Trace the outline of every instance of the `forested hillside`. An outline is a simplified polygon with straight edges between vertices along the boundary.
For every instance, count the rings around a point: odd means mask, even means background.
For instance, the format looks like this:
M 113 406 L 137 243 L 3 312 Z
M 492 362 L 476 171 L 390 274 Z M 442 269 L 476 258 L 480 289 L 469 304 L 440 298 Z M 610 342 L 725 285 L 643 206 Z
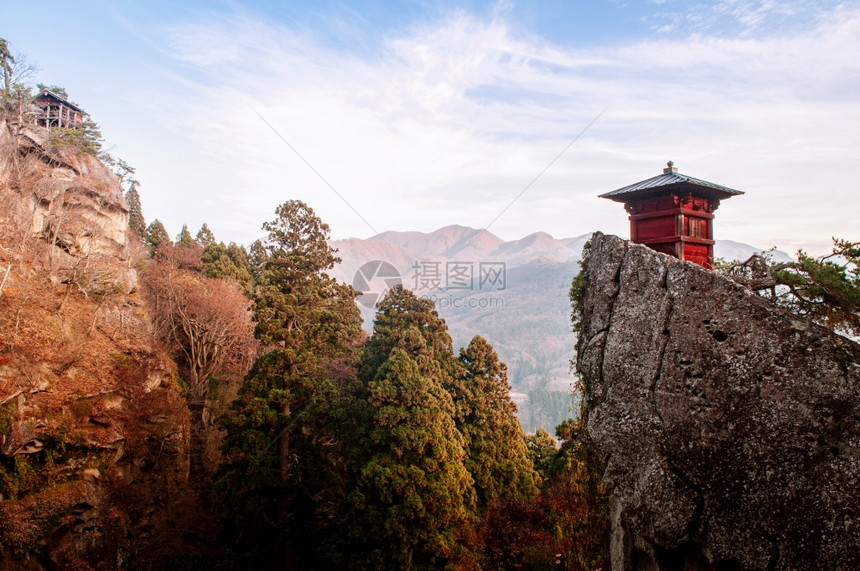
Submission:
M 608 526 L 600 463 L 591 450 L 582 419 L 558 427 L 560 445 L 545 431 L 526 436 L 517 419 L 506 367 L 491 344 L 479 334 L 456 346 L 433 302 L 397 286 L 380 299 L 371 334 L 363 330 L 354 287 L 330 276 L 339 259 L 330 244 L 330 228 L 303 202 L 286 199 L 262 226 L 267 238 L 248 247 L 220 242 L 205 224 L 194 234 L 184 226 L 174 239 L 158 219 L 146 224 L 140 206 L 146 196 L 132 166 L 103 152 L 96 122 L 54 124 L 25 84 L 4 91 L 0 133 L 0 520 L 0 568 L 61 569 L 320 569 L 557 567 L 586 570 L 606 565 Z M 62 87 L 50 86 L 52 105 L 73 105 Z

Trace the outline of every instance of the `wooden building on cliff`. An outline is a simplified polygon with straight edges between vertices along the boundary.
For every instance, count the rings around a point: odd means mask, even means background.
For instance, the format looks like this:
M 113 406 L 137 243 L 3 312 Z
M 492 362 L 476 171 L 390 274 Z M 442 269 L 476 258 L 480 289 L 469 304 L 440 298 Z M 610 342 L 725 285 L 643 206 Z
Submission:
M 76 129 L 81 127 L 86 113 L 79 107 L 58 94 L 45 88 L 34 100 L 34 104 L 38 107 L 39 111 L 36 118 L 36 122 L 40 125 L 47 127 L 75 128 Z
M 662 174 L 598 196 L 622 203 L 629 214 L 631 242 L 646 245 L 659 252 L 671 255 L 683 261 L 689 261 L 713 270 L 713 229 L 714 211 L 718 208 L 720 201 L 744 193 L 734 189 L 678 173 L 671 160 Z

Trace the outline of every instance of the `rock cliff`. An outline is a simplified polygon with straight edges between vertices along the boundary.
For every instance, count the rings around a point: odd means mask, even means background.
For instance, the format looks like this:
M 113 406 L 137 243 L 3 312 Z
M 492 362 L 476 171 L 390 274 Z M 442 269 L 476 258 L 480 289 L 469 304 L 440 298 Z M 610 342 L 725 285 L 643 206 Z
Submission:
M 119 182 L 107 167 L 92 154 L 81 152 L 72 145 L 63 142 L 52 136 L 49 130 L 38 126 L 13 124 L 0 117 L 0 186 L 5 187 L 3 206 L 6 214 L 14 215 L 17 228 L 38 234 L 72 256 L 100 254 L 126 258 L 128 254 L 128 208 Z
M 175 366 L 153 334 L 144 302 L 136 295 L 127 236 L 128 211 L 118 182 L 103 163 L 73 147 L 54 148 L 46 129 L 32 127 L 10 128 L 0 116 L 0 569 L 124 569 L 172 540 L 162 506 L 181 496 L 188 469 L 188 411 L 176 378 Z
M 698 267 L 597 232 L 592 239 L 577 360 L 589 392 L 589 432 L 606 461 L 604 481 L 612 495 L 612 569 L 859 569 L 860 561 L 860 345 L 785 312 L 729 280 Z

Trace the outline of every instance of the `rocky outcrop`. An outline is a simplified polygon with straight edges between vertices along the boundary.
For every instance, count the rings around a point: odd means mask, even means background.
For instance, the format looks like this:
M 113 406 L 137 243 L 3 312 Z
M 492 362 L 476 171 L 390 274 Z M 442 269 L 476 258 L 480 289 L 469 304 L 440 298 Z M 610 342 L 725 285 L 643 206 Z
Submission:
M 604 481 L 612 495 L 612 569 L 859 569 L 860 561 L 860 345 L 785 312 L 733 282 L 697 266 L 597 232 L 593 237 L 584 298 L 578 365 L 589 391 L 589 432 L 606 461 Z
M 73 144 L 59 140 L 46 128 L 30 125 L 13 125 L 0 118 L 0 186 L 5 214 L 11 214 L 18 223 L 74 257 L 95 254 L 109 255 L 123 258 L 127 257 L 128 242 L 127 233 L 129 212 L 118 180 L 108 168 L 92 154 L 82 152 Z
M 136 281 L 126 237 L 128 212 L 118 181 L 93 155 L 53 143 L 46 128 L 22 126 L 9 127 L 0 116 L 0 569 L 99 569 L 144 568 L 145 559 L 176 534 L 165 504 L 185 506 L 175 498 L 195 498 L 186 491 L 189 466 L 189 413 L 177 377 L 175 365 L 153 333 L 145 304 L 134 291 Z

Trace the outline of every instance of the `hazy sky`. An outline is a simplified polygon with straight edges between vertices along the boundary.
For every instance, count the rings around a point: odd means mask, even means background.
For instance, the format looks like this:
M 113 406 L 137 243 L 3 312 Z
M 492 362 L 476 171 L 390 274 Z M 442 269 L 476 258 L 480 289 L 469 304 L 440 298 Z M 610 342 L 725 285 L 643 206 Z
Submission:
M 365 237 L 387 230 L 432 230 L 451 223 L 485 228 L 509 240 L 540 230 L 565 238 L 599 229 L 626 237 L 629 223 L 621 206 L 595 196 L 658 174 L 670 158 L 682 172 L 747 192 L 722 204 L 716 215 L 717 237 L 788 250 L 827 251 L 831 236 L 860 238 L 860 2 L 820 0 L 623 1 L 585 0 L 526 2 L 377 2 L 357 2 L 157 2 L 41 2 L 37 8 L 21 1 L 2 7 L 0 35 L 40 67 L 39 81 L 60 85 L 101 124 L 111 152 L 137 167 L 146 219 L 160 218 L 174 235 L 184 221 L 194 232 L 205 220 L 221 240 L 247 243 L 260 236 L 276 205 L 292 197 L 307 201 L 332 228 L 334 238 Z M 522 195 L 501 217 L 496 218 L 521 191 Z

